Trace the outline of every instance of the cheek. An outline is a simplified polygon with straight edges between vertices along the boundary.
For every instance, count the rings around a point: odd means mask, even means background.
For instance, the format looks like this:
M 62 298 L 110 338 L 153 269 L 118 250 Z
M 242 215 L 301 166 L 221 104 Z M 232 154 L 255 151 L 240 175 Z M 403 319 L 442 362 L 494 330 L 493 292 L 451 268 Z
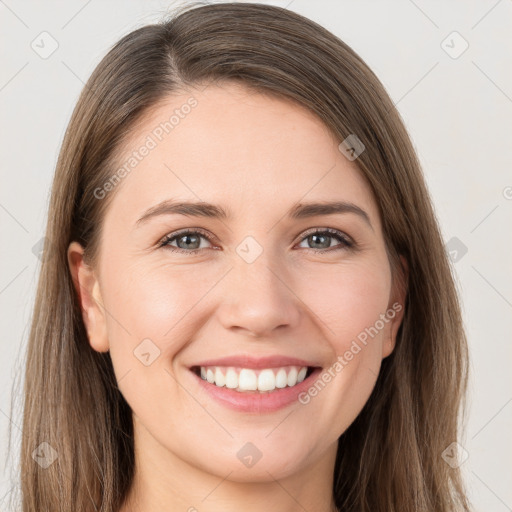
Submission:
M 379 260 L 374 263 L 361 261 L 357 263 L 326 267 L 323 272 L 316 272 L 310 275 L 305 271 L 301 278 L 301 291 L 299 295 L 319 320 L 321 325 L 324 330 L 326 339 L 330 340 L 337 353 L 345 351 L 353 340 L 367 329 L 373 326 L 386 311 L 388 305 L 390 289 L 390 275 L 389 266 Z
M 310 418 L 314 418 L 321 414 L 332 422 L 342 432 L 349 426 L 359 413 L 373 390 L 382 360 L 382 344 L 387 334 L 388 323 L 382 323 L 381 315 L 385 315 L 388 307 L 391 279 L 389 267 L 381 260 L 375 260 L 374 264 L 367 262 L 360 262 L 349 265 L 341 265 L 324 273 L 316 273 L 309 281 L 315 285 L 303 288 L 301 297 L 306 298 L 305 302 L 314 313 L 323 331 L 325 339 L 329 341 L 332 356 L 331 365 L 320 375 L 321 382 L 315 382 L 309 390 L 313 413 Z M 305 283 L 308 277 L 307 273 L 303 278 Z
M 201 309 L 201 302 L 219 279 L 215 269 L 204 266 L 200 272 L 196 265 L 169 265 L 164 259 L 156 263 L 135 264 L 117 259 L 113 255 L 107 264 L 105 275 L 109 276 L 105 283 L 105 303 L 112 314 L 107 318 L 111 345 L 121 345 L 124 350 L 133 349 L 144 339 L 149 338 L 157 345 L 163 355 L 171 355 L 180 349 L 178 339 L 188 340 L 198 328 L 197 316 Z
M 104 299 L 107 313 L 107 324 L 111 356 L 119 388 L 134 411 L 145 418 L 156 418 L 164 424 L 169 421 L 161 407 L 169 397 L 169 392 L 176 386 L 170 373 L 169 362 L 195 334 L 198 328 L 199 300 L 206 295 L 216 280 L 192 271 L 192 266 L 180 265 L 173 267 L 163 264 L 133 264 L 128 260 L 117 259 L 113 254 L 105 266 Z

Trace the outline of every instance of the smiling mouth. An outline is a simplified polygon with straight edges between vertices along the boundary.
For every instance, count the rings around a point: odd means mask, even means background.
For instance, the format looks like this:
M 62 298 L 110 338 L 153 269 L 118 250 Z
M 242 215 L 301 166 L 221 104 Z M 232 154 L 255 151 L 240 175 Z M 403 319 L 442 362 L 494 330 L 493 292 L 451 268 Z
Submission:
M 212 385 L 219 388 L 225 388 L 242 393 L 250 393 L 254 394 L 263 393 L 270 393 L 278 391 L 282 389 L 292 388 L 310 377 L 312 373 L 321 367 L 305 366 L 295 366 L 291 365 L 281 367 L 257 369 L 226 366 L 213 366 L 207 367 L 193 366 L 189 369 L 198 377 Z

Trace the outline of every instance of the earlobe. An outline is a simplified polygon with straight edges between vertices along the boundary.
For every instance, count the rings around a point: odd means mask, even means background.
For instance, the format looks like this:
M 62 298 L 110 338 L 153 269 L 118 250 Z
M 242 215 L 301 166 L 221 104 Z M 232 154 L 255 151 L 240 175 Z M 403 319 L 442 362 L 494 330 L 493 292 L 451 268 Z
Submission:
M 388 311 L 390 316 L 394 314 L 394 318 L 389 321 L 388 333 L 386 337 L 383 342 L 382 355 L 382 359 L 388 356 L 394 351 L 396 344 L 396 340 L 398 331 L 402 322 L 403 317 L 404 313 L 404 306 L 403 302 L 394 302 L 393 304 L 396 308 L 391 307 Z
M 408 288 L 408 280 L 409 270 L 407 261 L 403 255 L 399 255 L 402 265 L 402 269 L 399 269 L 396 281 L 393 285 L 393 291 L 386 314 L 389 318 L 388 331 L 383 342 L 383 348 L 382 357 L 384 358 L 390 355 L 394 350 L 396 343 L 397 334 L 404 317 L 405 311 L 405 304 Z
M 78 242 L 73 242 L 69 245 L 67 255 L 68 263 L 73 281 L 80 305 L 83 320 L 91 347 L 98 352 L 107 352 L 109 348 L 106 319 L 100 288 L 100 284 L 94 270 L 84 260 L 84 250 Z

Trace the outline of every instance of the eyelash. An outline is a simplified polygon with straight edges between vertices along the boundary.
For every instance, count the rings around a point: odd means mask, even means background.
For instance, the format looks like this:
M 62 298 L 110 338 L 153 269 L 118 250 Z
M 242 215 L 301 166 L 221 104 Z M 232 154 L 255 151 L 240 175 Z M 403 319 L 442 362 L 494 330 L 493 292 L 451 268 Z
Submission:
M 323 229 L 316 229 L 310 232 L 306 232 L 300 242 L 312 235 L 328 235 L 342 243 L 338 246 L 331 247 L 324 249 L 301 248 L 308 252 L 319 253 L 332 252 L 330 251 L 353 249 L 357 246 L 355 243 L 340 231 L 330 228 L 325 228 Z M 200 229 L 192 230 L 189 229 L 167 235 L 158 243 L 158 248 L 165 248 L 173 252 L 188 253 L 186 254 L 192 255 L 204 249 L 200 248 L 191 250 L 182 249 L 168 245 L 168 244 L 181 236 L 189 234 L 200 235 L 212 243 L 212 241 L 208 233 Z

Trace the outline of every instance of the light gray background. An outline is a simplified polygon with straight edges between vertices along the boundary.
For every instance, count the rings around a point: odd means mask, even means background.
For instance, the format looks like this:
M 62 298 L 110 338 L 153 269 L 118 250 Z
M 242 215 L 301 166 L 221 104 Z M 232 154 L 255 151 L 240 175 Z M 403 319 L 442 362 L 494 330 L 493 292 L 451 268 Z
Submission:
M 462 444 L 469 457 L 462 465 L 476 511 L 497 512 L 512 510 L 512 402 L 512 388 L 510 380 L 512 315 L 512 241 L 511 237 L 512 213 L 512 73 L 512 4 L 511 0 L 459 1 L 327 1 L 285 0 L 266 2 L 287 7 L 324 25 L 356 50 L 381 79 L 403 117 L 422 162 L 447 247 L 459 251 L 453 264 L 460 289 L 471 354 L 470 412 Z M 13 377 L 22 378 L 24 355 L 40 262 L 31 249 L 43 237 L 49 190 L 64 131 L 84 82 L 110 46 L 129 30 L 157 20 L 176 3 L 160 1 L 85 1 L 49 2 L 0 0 L 1 67 L 0 82 L 1 131 L 0 264 L 1 357 L 0 362 L 0 461 L 7 463 L 0 470 L 0 510 L 7 510 L 7 500 L 17 485 L 15 477 L 22 413 L 16 392 L 11 409 Z M 50 49 L 51 40 L 40 33 L 47 31 L 58 44 L 57 50 L 45 60 L 31 48 L 31 44 Z M 11 422 L 15 441 L 11 457 L 7 460 L 7 430 Z M 470 46 L 459 56 L 466 43 L 452 32 L 457 31 Z M 464 255 L 460 250 L 461 244 L 468 248 Z

